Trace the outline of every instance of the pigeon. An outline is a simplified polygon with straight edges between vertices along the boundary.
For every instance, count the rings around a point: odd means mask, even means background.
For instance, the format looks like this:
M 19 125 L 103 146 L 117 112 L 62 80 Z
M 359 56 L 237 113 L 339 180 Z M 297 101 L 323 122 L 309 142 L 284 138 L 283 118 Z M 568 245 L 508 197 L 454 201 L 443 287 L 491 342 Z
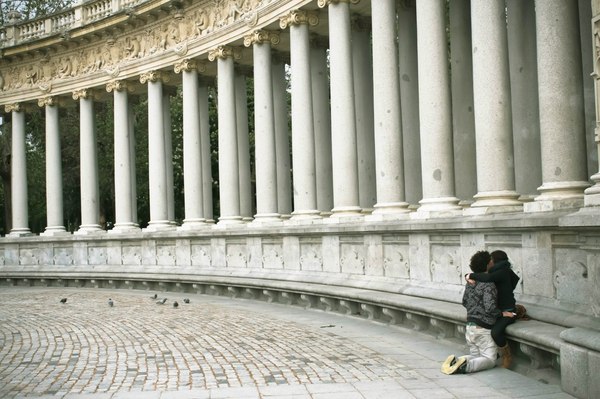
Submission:
M 161 305 L 166 303 L 167 299 L 168 298 L 164 298 L 160 300 L 155 303 L 160 304 L 161 304 Z
M 61 303 L 65 304 L 67 302 L 67 298 L 63 298 L 60 300 L 60 304 Z
M 189 304 L 190 303 L 190 299 L 189 298 L 185 298 L 183 301 L 185 302 L 183 303 Z
M 155 292 L 154 296 L 151 297 L 151 299 L 157 299 L 157 295 Z
M 109 297 L 108 304 L 110 307 L 113 307 L 114 303 L 112 299 L 110 298 Z
M 179 305 L 177 301 L 174 301 L 173 306 L 175 308 L 177 308 Z

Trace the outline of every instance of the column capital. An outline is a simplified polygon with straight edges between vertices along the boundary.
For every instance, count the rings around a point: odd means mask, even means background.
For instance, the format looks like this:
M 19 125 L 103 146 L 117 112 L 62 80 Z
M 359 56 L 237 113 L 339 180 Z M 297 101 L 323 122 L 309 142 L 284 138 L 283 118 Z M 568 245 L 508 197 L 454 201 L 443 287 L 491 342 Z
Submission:
M 22 104 L 20 103 L 13 103 L 11 104 L 6 104 L 5 106 L 5 110 L 7 113 L 10 112 L 23 112 L 24 110 L 24 108 Z
M 39 107 L 52 106 L 58 105 L 58 101 L 57 97 L 53 96 L 46 96 L 48 97 L 39 98 L 38 101 L 38 105 Z
M 318 13 L 304 10 L 291 10 L 287 15 L 280 17 L 280 27 L 285 30 L 288 26 L 304 24 L 308 24 L 310 26 L 316 26 L 319 22 Z
M 214 49 L 209 51 L 208 58 L 210 61 L 214 61 L 216 59 L 224 59 L 232 57 L 235 61 L 241 59 L 241 53 L 239 49 L 235 47 L 229 46 L 219 46 Z
M 148 82 L 156 82 L 160 81 L 164 83 L 166 83 L 170 80 L 170 76 L 166 73 L 162 71 L 157 70 L 153 70 L 151 71 L 145 72 L 141 74 L 139 79 L 140 83 L 144 84 Z
M 94 92 L 92 89 L 86 88 L 87 89 L 82 89 L 76 90 L 72 92 L 72 96 L 73 100 L 85 99 L 89 99 L 93 98 Z
M 204 62 L 199 62 L 193 59 L 185 59 L 179 61 L 174 64 L 174 72 L 176 73 L 192 71 L 205 72 L 206 70 L 206 66 Z
M 280 40 L 279 31 L 261 30 L 254 30 L 251 34 L 244 36 L 244 44 L 247 48 L 254 44 L 258 44 L 269 43 L 273 45 L 279 44 Z
M 346 3 L 353 4 L 357 4 L 361 1 L 359 0 L 318 0 L 318 4 L 319 8 L 324 8 L 330 5 L 331 4 Z
M 133 88 L 128 85 L 127 81 L 123 80 L 113 80 L 115 81 L 111 81 L 106 84 L 106 92 L 110 92 L 117 91 L 115 92 L 124 91 L 132 92 Z

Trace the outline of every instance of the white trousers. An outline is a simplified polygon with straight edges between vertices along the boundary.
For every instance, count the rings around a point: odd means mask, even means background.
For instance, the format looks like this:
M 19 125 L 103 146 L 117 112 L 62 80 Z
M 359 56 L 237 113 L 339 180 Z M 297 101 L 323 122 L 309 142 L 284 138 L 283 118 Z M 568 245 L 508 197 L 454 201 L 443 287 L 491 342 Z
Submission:
M 498 348 L 491 335 L 491 330 L 475 325 L 470 324 L 466 326 L 465 338 L 469 347 L 470 355 L 466 355 L 467 361 L 466 372 L 471 373 L 492 368 L 495 366 Z

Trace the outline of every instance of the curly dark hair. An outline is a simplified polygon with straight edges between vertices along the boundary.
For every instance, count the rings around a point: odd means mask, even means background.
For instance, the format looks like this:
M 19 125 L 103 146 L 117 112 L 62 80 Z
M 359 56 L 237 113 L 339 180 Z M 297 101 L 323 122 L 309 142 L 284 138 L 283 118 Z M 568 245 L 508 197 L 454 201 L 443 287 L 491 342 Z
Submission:
M 488 251 L 478 251 L 471 257 L 469 265 L 472 271 L 476 273 L 483 272 L 487 272 L 487 266 L 489 262 L 492 258 Z

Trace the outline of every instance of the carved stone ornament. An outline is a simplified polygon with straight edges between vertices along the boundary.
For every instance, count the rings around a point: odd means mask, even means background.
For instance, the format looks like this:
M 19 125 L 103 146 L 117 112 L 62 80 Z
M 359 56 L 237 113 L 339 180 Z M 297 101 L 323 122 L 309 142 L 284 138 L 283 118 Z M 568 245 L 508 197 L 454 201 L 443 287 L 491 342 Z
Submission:
M 107 92 L 128 90 L 128 85 L 126 81 L 122 80 L 116 80 L 114 81 L 108 82 L 106 86 L 106 90 Z
M 228 46 L 220 46 L 208 52 L 208 60 L 213 61 L 216 59 L 226 59 L 232 57 L 236 60 L 241 59 L 241 53 L 239 49 L 234 47 Z
M 12 104 L 6 104 L 5 106 L 5 110 L 7 113 L 10 112 L 22 112 L 23 110 L 23 108 L 21 104 L 19 103 L 14 103 Z
M 38 106 L 41 107 L 49 106 L 53 106 L 57 105 L 57 101 L 56 97 L 48 96 L 50 97 L 39 98 L 38 101 Z
M 280 17 L 280 27 L 285 30 L 288 26 L 304 24 L 307 24 L 311 26 L 316 26 L 319 21 L 318 15 L 313 12 L 302 10 L 294 10 L 284 16 Z
M 269 43 L 273 45 L 279 44 L 280 40 L 279 32 L 275 31 L 261 30 L 256 30 L 250 34 L 244 37 L 244 44 L 247 48 L 256 43 L 257 44 Z
M 179 73 L 183 71 L 187 72 L 189 71 L 193 71 L 198 69 L 198 64 L 195 60 L 189 59 L 184 59 L 174 64 L 174 71 L 175 73 Z
M 148 82 L 156 82 L 160 81 L 164 83 L 168 82 L 170 79 L 169 75 L 161 71 L 153 70 L 154 71 L 149 71 L 141 74 L 140 77 L 140 83 L 144 84 Z
M 81 89 L 73 92 L 72 95 L 73 100 L 86 99 L 91 98 L 92 96 L 92 90 L 90 89 Z
M 318 0 L 318 5 L 320 8 L 324 8 L 332 4 L 344 3 L 357 4 L 361 1 L 359 0 Z

